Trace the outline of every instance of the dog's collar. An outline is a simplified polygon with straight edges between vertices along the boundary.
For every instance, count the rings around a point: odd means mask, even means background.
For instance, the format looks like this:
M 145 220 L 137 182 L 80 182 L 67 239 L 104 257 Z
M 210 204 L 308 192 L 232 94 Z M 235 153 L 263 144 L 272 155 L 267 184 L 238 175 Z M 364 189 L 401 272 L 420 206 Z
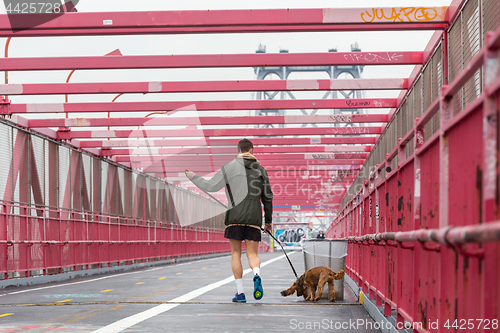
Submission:
M 303 288 L 303 286 L 300 282 L 299 278 L 297 278 L 296 281 L 297 285 L 302 288 Z

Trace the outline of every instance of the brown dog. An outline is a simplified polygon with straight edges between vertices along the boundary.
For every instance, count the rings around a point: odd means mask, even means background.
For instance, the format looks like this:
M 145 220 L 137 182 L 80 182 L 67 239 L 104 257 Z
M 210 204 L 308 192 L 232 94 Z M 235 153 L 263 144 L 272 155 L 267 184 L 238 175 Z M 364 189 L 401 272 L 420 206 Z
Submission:
M 330 294 L 330 301 L 335 302 L 334 280 L 340 280 L 344 277 L 345 271 L 341 270 L 337 273 L 328 267 L 324 266 L 319 266 L 306 271 L 298 280 L 294 282 L 290 288 L 281 292 L 281 296 L 288 296 L 296 292 L 298 297 L 303 296 L 306 300 L 315 301 L 319 300 L 323 292 L 323 288 L 326 283 L 328 283 Z M 316 296 L 316 288 L 318 288 L 318 292 Z M 306 296 L 307 290 L 309 290 L 307 297 Z

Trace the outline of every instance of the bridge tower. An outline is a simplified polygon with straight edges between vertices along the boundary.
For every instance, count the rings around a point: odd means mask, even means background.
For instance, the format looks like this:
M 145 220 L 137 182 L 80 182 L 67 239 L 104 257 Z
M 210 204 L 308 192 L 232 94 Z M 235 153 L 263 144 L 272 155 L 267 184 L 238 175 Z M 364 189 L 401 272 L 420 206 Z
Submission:
M 283 80 L 288 79 L 289 75 L 295 72 L 310 73 L 317 72 L 315 73 L 326 72 L 331 79 L 344 79 L 361 78 L 361 74 L 364 66 L 309 66 L 307 67 L 255 67 L 254 70 L 256 80 L 272 79 L 274 77 Z M 258 92 L 254 93 L 254 99 L 259 100 L 286 99 L 297 99 L 291 91 L 283 91 L 281 92 Z M 322 98 L 323 99 L 333 98 L 331 99 L 344 98 L 348 99 L 355 98 L 364 98 L 364 91 L 326 91 Z M 262 116 L 267 115 L 286 115 L 286 110 L 255 110 L 254 115 Z M 365 113 L 363 109 L 335 109 L 330 111 L 331 114 L 361 114 Z M 302 114 L 307 115 L 313 115 L 317 113 L 317 110 L 301 110 Z M 351 45 L 351 52 L 360 52 L 361 50 L 357 43 Z M 266 53 L 266 45 L 259 45 L 256 53 Z M 334 126 L 363 126 L 359 124 L 337 124 Z M 282 49 L 279 53 L 288 53 L 288 50 Z M 258 127 L 273 127 L 273 125 L 261 125 Z M 329 49 L 329 52 L 337 52 L 337 49 Z M 303 127 L 307 126 L 304 123 Z M 282 128 L 284 125 L 280 125 Z

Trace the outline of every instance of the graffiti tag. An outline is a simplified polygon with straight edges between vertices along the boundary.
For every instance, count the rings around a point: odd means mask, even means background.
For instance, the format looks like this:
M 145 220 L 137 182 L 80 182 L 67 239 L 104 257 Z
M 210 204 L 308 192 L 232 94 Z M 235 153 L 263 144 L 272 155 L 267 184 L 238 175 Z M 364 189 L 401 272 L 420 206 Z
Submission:
M 370 101 L 358 101 L 346 100 L 346 104 L 351 107 L 359 107 L 368 106 L 370 105 Z
M 349 123 L 353 122 L 352 121 L 352 115 L 330 115 L 330 120 L 334 122 Z
M 396 20 L 400 22 L 427 21 L 432 21 L 438 17 L 438 13 L 435 8 L 419 7 L 404 7 L 398 8 L 392 7 L 394 8 L 384 10 L 383 8 L 372 8 L 371 13 L 368 11 L 364 11 L 361 15 L 361 19 L 366 23 L 370 23 L 377 19 L 377 21 L 389 21 L 396 22 Z M 387 13 L 390 11 L 390 14 Z
M 388 62 L 394 61 L 398 61 L 398 59 L 404 56 L 401 54 L 385 52 L 386 54 L 385 55 L 381 53 L 361 52 L 355 52 L 353 53 L 345 54 L 344 57 L 347 61 L 355 61 L 360 62 L 362 61 L 369 62 L 390 61 Z

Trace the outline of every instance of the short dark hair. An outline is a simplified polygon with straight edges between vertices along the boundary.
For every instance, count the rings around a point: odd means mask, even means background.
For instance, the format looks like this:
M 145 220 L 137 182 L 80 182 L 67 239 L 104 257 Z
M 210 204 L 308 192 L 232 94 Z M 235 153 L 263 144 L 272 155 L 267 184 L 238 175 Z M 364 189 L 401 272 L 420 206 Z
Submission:
M 245 153 L 250 151 L 250 149 L 253 149 L 253 143 L 249 140 L 245 138 L 245 139 L 240 140 L 238 144 L 238 151 L 242 153 Z

